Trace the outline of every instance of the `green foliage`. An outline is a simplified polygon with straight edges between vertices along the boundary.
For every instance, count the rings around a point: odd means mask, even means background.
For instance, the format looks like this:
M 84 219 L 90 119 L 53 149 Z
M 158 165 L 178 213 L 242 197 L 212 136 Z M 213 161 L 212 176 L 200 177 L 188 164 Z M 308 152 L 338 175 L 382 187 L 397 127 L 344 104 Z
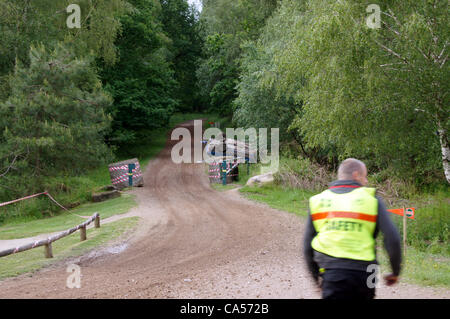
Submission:
M 198 70 L 200 92 L 209 105 L 208 110 L 211 112 L 215 112 L 221 115 L 229 115 L 233 112 L 232 102 L 235 97 L 235 87 L 237 84 L 238 71 L 236 63 L 229 60 L 227 56 L 227 49 L 233 39 L 229 35 L 223 34 L 214 34 L 208 36 L 204 44 L 206 53 L 209 58 L 204 60 Z
M 187 112 L 197 111 L 201 110 L 201 103 L 198 91 L 196 72 L 198 65 L 198 60 L 201 53 L 201 39 L 199 35 L 197 13 L 195 7 L 189 6 L 186 0 L 161 0 L 161 18 L 164 31 L 171 40 L 168 44 L 167 48 L 168 52 L 168 58 L 171 62 L 174 73 L 174 77 L 178 84 L 173 97 L 180 101 L 177 110 Z
M 274 176 L 276 184 L 286 187 L 304 189 L 314 191 L 320 191 L 327 187 L 328 184 L 332 179 L 328 171 L 319 165 L 310 161 L 310 160 L 303 158 L 298 159 L 281 157 L 279 170 Z
M 121 17 L 122 32 L 115 43 L 119 53 L 120 58 L 118 62 L 111 66 L 101 63 L 103 81 L 107 90 L 113 95 L 114 103 L 108 111 L 113 117 L 112 133 L 108 140 L 110 144 L 123 147 L 138 143 L 142 131 L 152 130 L 167 126 L 170 116 L 176 109 L 189 110 L 194 110 L 197 99 L 195 95 L 196 87 L 195 68 L 200 45 L 196 30 L 196 21 L 193 12 L 185 0 L 169 1 L 143 0 L 129 0 L 135 9 Z
M 203 58 L 197 73 L 202 96 L 208 105 L 210 110 L 225 115 L 233 114 L 233 101 L 237 95 L 236 86 L 239 82 L 240 68 L 240 59 L 242 55 L 241 45 L 249 40 L 256 40 L 265 21 L 271 14 L 277 6 L 277 0 L 256 0 L 246 1 L 211 0 L 203 2 L 203 8 L 200 18 L 205 43 L 204 47 Z
M 1 145 L 0 149 L 1 167 L 5 170 L 2 180 L 5 186 L 19 191 L 22 195 L 40 190 L 44 177 L 68 173 L 78 174 L 111 158 L 111 154 L 102 139 L 109 128 L 110 121 L 103 111 L 111 104 L 111 99 L 102 90 L 101 83 L 91 65 L 92 59 L 76 59 L 68 49 L 62 45 L 50 51 L 41 46 L 30 50 L 30 67 L 18 65 L 11 80 L 12 91 L 8 100 L 0 104 L 0 119 Z M 2 188 L 0 198 L 9 198 Z
M 450 121 L 448 87 L 448 1 L 423 2 L 411 1 L 381 1 L 381 29 L 370 29 L 366 23 L 368 1 L 282 1 L 276 10 L 267 10 L 267 6 L 247 11 L 256 2 L 250 1 L 244 5 L 239 1 L 206 1 L 202 21 L 205 25 L 205 58 L 198 71 L 203 94 L 208 96 L 211 106 L 222 113 L 233 105 L 233 121 L 243 127 L 279 127 L 282 141 L 297 143 L 303 156 L 334 169 L 338 162 L 347 157 L 356 157 L 366 161 L 370 169 L 385 169 L 391 167 L 396 173 L 421 185 L 437 180 L 444 181 L 442 172 L 437 177 L 435 173 L 443 168 L 450 182 L 450 149 L 448 139 Z M 251 33 L 245 26 L 251 25 Z
M 276 54 L 283 51 L 289 38 L 292 24 L 297 20 L 297 15 L 289 14 L 294 8 L 286 5 L 284 1 L 274 15 L 268 19 L 257 41 L 249 41 L 242 45 L 243 52 L 240 81 L 238 85 L 238 96 L 234 101 L 235 110 L 233 117 L 238 126 L 253 127 L 280 128 L 280 141 L 298 140 L 301 144 L 301 137 L 289 128 L 293 118 L 301 112 L 301 102 L 296 104 L 292 98 L 277 94 L 274 85 L 277 80 L 277 71 L 274 67 L 273 60 Z
M 29 1 L 1 0 L 0 5 L 0 28 L 1 32 L 0 41 L 0 101 L 4 99 L 9 95 L 8 74 L 14 70 L 17 61 L 26 66 L 30 63 L 29 56 L 30 45 L 36 46 L 42 43 L 50 50 L 56 47 L 62 40 L 68 44 L 78 57 L 93 54 L 104 59 L 109 63 L 114 63 L 117 57 L 114 42 L 117 35 L 120 30 L 120 23 L 116 17 L 131 8 L 125 0 L 80 0 L 76 2 L 81 7 L 81 29 L 69 29 L 66 25 L 66 20 L 69 15 L 66 11 L 66 7 L 74 2 L 70 0 L 47 0 Z
M 68 0 L 19 1 L 5 0 L 0 2 L 0 154 L 0 202 L 47 190 L 66 206 L 87 201 L 95 188 L 110 183 L 107 171 L 92 175 L 114 159 L 113 150 L 120 159 L 137 156 L 146 161 L 163 147 L 170 117 L 181 101 L 188 109 L 194 107 L 195 71 L 200 42 L 198 35 L 196 13 L 185 1 L 133 0 L 81 0 L 77 2 L 81 8 L 81 29 L 69 29 L 66 25 Z M 13 216 L 32 216 L 40 218 L 53 214 L 60 209 L 45 198 L 38 198 L 26 203 L 19 203 L 2 209 L 2 219 Z M 101 77 L 108 95 L 97 75 Z
M 386 14 L 382 15 L 383 27 L 378 30 L 369 29 L 365 22 L 366 1 L 343 1 L 338 3 L 323 1 L 309 1 L 300 21 L 295 26 L 294 36 L 287 48 L 276 57 L 275 64 L 282 77 L 277 86 L 280 94 L 291 96 L 298 102 L 303 102 L 304 113 L 296 116 L 291 126 L 304 136 L 308 146 L 335 149 L 331 155 L 339 154 L 339 159 L 351 156 L 365 159 L 371 167 L 384 167 L 391 166 L 409 176 L 422 174 L 442 167 L 440 148 L 446 144 L 449 119 L 448 96 L 444 92 L 448 91 L 448 67 L 443 67 L 446 59 L 438 58 L 448 40 L 448 25 L 444 22 L 448 6 L 440 1 L 436 8 L 429 2 L 403 1 L 386 1 L 380 4 Z M 299 77 L 307 80 L 298 82 Z

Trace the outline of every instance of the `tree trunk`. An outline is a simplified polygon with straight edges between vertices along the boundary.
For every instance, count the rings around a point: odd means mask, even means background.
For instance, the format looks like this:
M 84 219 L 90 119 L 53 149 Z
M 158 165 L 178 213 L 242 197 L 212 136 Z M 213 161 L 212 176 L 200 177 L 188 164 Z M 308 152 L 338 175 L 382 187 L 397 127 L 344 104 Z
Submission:
M 439 136 L 442 155 L 442 159 L 445 176 L 448 183 L 450 183 L 450 147 L 448 139 L 448 137 L 446 129 L 442 126 L 440 120 L 437 124 L 438 128 L 438 132 Z

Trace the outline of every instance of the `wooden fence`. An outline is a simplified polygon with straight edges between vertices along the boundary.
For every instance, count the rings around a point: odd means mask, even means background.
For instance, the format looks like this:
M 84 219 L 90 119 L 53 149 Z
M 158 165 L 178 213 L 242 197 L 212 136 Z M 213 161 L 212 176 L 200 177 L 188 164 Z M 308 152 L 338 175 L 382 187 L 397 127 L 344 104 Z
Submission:
M 53 258 L 52 247 L 53 242 L 69 235 L 73 233 L 78 230 L 80 230 L 80 238 L 82 242 L 87 239 L 86 231 L 86 227 L 95 220 L 95 228 L 100 228 L 100 214 L 96 213 L 83 223 L 79 225 L 55 235 L 44 239 L 33 242 L 14 248 L 7 249 L 0 252 L 0 257 L 2 257 L 21 252 L 42 246 L 45 246 L 45 258 Z

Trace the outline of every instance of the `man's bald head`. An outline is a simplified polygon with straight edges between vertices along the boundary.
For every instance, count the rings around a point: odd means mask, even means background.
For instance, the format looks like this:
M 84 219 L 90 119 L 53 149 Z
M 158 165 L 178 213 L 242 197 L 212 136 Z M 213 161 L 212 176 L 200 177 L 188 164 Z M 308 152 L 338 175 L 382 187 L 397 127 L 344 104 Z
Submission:
M 341 163 L 338 169 L 338 180 L 354 180 L 358 182 L 363 185 L 367 185 L 367 170 L 365 165 L 362 161 L 352 158 L 348 158 Z

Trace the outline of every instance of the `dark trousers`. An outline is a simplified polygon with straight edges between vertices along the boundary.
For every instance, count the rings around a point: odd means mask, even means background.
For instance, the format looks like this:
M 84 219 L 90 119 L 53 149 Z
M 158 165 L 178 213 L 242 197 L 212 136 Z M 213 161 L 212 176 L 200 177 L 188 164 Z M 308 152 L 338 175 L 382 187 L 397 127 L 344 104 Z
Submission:
M 367 284 L 367 279 L 371 274 L 371 273 L 364 271 L 341 269 L 327 269 L 322 275 L 322 299 L 348 299 L 369 300 L 375 298 L 375 288 L 369 288 Z

